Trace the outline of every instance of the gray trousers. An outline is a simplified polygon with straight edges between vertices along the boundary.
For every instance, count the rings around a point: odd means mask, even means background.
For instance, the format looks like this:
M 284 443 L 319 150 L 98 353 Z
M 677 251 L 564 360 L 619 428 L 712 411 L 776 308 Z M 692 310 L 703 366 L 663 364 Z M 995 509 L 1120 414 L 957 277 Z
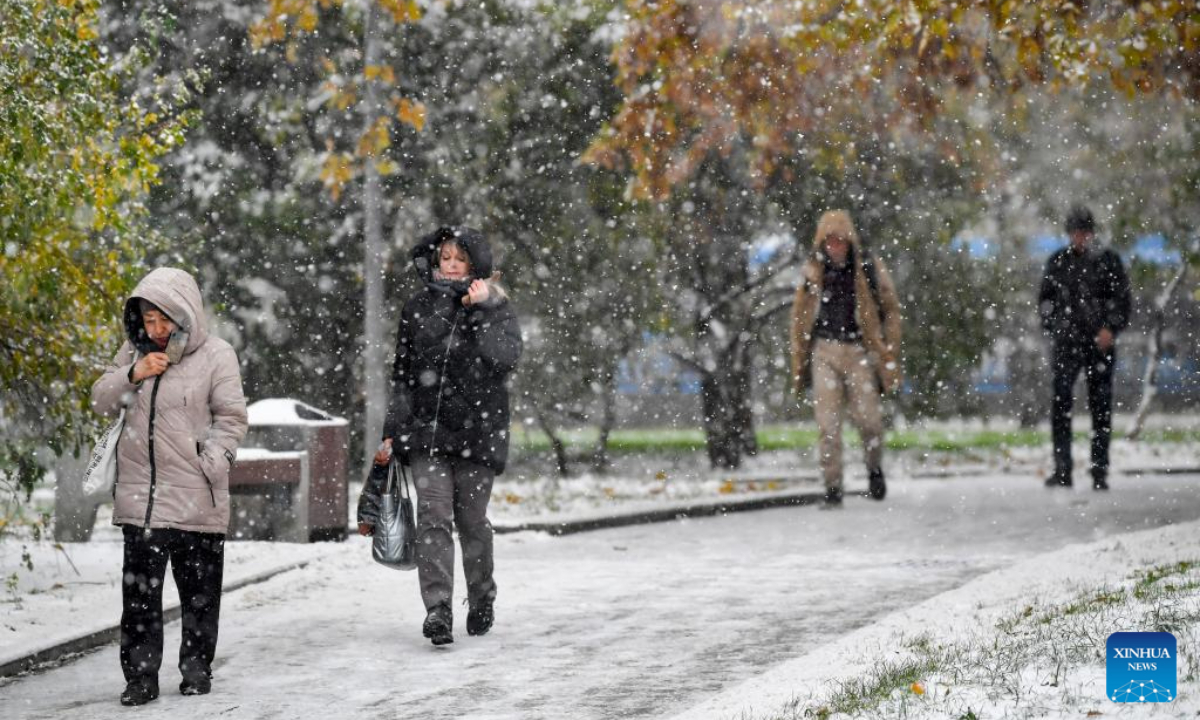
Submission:
M 454 553 L 453 530 L 457 527 L 462 550 L 464 575 L 466 579 L 469 603 L 473 606 L 482 599 L 495 597 L 496 587 L 493 577 L 493 528 L 486 514 L 495 474 L 487 467 L 461 459 L 435 457 L 412 458 L 411 465 L 417 496 L 417 566 L 423 602 L 427 610 L 439 604 L 451 604 L 454 578 Z

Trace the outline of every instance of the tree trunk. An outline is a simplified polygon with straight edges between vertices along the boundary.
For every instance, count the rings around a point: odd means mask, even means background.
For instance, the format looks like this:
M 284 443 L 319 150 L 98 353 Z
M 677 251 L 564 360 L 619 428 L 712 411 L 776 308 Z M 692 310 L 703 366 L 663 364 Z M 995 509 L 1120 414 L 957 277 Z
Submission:
M 55 459 L 56 482 L 55 487 L 54 522 L 53 539 L 62 542 L 85 542 L 91 539 L 100 500 L 86 497 L 83 492 L 83 481 L 90 454 L 82 451 L 77 457 L 66 452 Z
M 750 383 L 747 359 L 749 354 L 749 346 L 738 341 L 738 346 L 728 353 L 715 371 L 704 375 L 702 382 L 702 403 L 707 451 L 712 468 L 733 469 L 740 467 L 742 456 L 757 454 L 757 445 L 750 402 Z
M 734 380 L 737 390 L 735 397 L 735 418 L 736 430 L 741 451 L 745 456 L 754 456 L 758 454 L 758 448 L 751 403 L 752 394 L 749 361 L 750 344 L 746 343 L 741 349 L 742 359 L 738 364 L 738 370 Z
M 539 426 L 549 439 L 555 459 L 559 477 L 568 477 L 570 469 L 570 463 L 565 444 L 545 413 L 535 407 L 535 416 Z
M 363 345 L 365 412 L 363 474 L 369 470 L 378 440 L 381 436 L 388 400 L 388 387 L 386 367 L 386 334 L 383 312 L 384 277 L 387 261 L 383 238 L 383 202 L 376 156 L 373 152 L 364 158 L 362 207 L 364 222 L 364 247 L 363 270 L 365 298 L 364 303 L 364 330 Z M 365 4 L 364 31 L 364 68 L 379 65 L 381 49 L 380 31 L 386 19 L 372 1 Z M 363 132 L 369 133 L 383 113 L 379 81 L 372 79 L 365 82 L 366 90 Z
M 1158 366 L 1162 353 L 1162 337 L 1166 322 L 1166 309 L 1187 273 L 1188 265 L 1185 261 L 1176 276 L 1169 282 L 1155 303 L 1152 321 L 1152 327 L 1147 354 L 1147 366 L 1143 381 L 1142 397 L 1131 429 L 1128 436 L 1132 440 L 1138 439 L 1143 431 L 1152 401 L 1156 395 Z
M 609 469 L 611 462 L 608 452 L 608 445 L 610 434 L 616 423 L 616 357 L 610 359 L 610 363 L 605 372 L 602 383 L 602 416 L 597 443 L 594 450 L 592 461 L 592 469 L 598 473 L 604 473 Z

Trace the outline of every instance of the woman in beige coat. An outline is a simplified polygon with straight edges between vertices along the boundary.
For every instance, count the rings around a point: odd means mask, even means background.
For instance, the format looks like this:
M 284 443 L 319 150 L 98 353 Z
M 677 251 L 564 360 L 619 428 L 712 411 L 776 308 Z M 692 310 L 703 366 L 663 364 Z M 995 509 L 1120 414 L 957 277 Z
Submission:
M 183 638 L 180 654 L 181 694 L 207 694 L 211 688 L 211 668 L 216 646 L 223 566 L 223 546 L 230 519 L 229 475 L 238 445 L 247 431 L 246 405 L 236 353 L 228 343 L 209 334 L 200 291 L 192 275 L 177 269 L 159 268 L 146 275 L 126 302 L 122 318 L 127 340 L 91 390 L 94 411 L 113 418 L 124 407 L 126 420 L 117 448 L 118 459 L 113 521 L 124 531 L 123 600 L 120 658 L 127 685 L 120 699 L 123 705 L 141 705 L 158 697 L 158 676 L 163 650 L 162 583 L 169 560 L 181 599 Z

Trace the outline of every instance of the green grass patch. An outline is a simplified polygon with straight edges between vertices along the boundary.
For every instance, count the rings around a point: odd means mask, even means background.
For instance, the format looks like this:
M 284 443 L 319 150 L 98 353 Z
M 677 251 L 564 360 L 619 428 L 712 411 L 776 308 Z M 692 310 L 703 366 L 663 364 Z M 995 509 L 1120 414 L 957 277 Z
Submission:
M 988 429 L 953 430 L 938 429 L 889 431 L 885 437 L 886 448 L 895 451 L 954 453 L 1048 446 L 1051 440 L 1047 431 L 1033 429 L 1000 430 Z M 609 451 L 614 454 L 667 454 L 696 453 L 705 451 L 705 434 L 701 428 L 682 429 L 622 429 L 613 431 L 609 438 Z M 813 449 L 820 439 L 816 428 L 790 425 L 769 425 L 757 429 L 759 448 L 764 451 L 794 450 L 803 451 Z M 576 455 L 592 451 L 600 435 L 594 427 L 563 431 L 560 435 L 569 452 Z M 518 427 L 513 430 L 514 444 L 519 451 L 534 453 L 551 451 L 549 436 L 540 431 Z M 1143 436 L 1143 441 L 1151 443 L 1173 443 L 1200 442 L 1200 430 L 1173 429 L 1147 432 Z M 846 434 L 852 444 L 858 441 L 857 432 L 848 427 Z M 1087 441 L 1089 435 L 1085 430 L 1074 433 L 1077 440 Z
M 1170 565 L 1157 566 L 1144 572 L 1140 571 L 1135 574 L 1134 596 L 1140 599 L 1145 599 L 1158 592 L 1164 591 L 1171 592 L 1180 592 L 1197 586 L 1197 582 L 1193 580 L 1178 586 L 1172 583 L 1157 587 L 1158 583 L 1168 578 L 1185 575 L 1197 567 L 1197 563 L 1190 561 L 1183 561 Z
M 1094 594 L 1086 596 L 1057 608 L 1053 614 L 1044 616 L 1040 620 L 1044 625 L 1055 621 L 1059 618 L 1088 613 L 1094 613 L 1104 608 L 1119 605 L 1127 601 L 1127 594 L 1123 589 L 1111 590 L 1105 589 Z
M 1188 428 L 1168 428 L 1147 430 L 1142 433 L 1141 441 L 1152 443 L 1183 443 L 1200 442 L 1200 429 Z M 1122 438 L 1126 437 L 1126 433 L 1120 432 L 1115 432 L 1114 437 Z
M 1020 447 L 1035 447 L 1049 442 L 1048 433 L 1032 429 L 1006 431 L 982 429 L 978 430 L 950 431 L 944 430 L 914 430 L 889 432 L 886 437 L 886 447 L 895 450 L 909 450 L 935 452 L 963 452 L 971 450 L 990 450 Z
M 653 454 L 686 453 L 704 451 L 705 439 L 702 429 L 635 429 L 631 430 L 616 430 L 610 434 L 608 448 L 611 454 Z M 527 430 L 520 428 L 513 431 L 512 437 L 515 445 L 519 450 L 527 452 L 550 452 L 552 447 L 549 437 L 539 430 Z M 560 438 L 572 454 L 584 453 L 593 450 L 600 434 L 593 428 L 562 431 Z

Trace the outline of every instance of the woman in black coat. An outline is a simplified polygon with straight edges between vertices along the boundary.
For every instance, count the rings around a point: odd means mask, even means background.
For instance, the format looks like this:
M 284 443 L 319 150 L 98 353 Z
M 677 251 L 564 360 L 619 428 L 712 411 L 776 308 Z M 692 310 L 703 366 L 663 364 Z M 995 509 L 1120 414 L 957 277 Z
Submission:
M 393 453 L 412 468 L 418 503 L 417 565 L 422 596 L 427 612 L 422 631 L 436 646 L 452 642 L 453 530 L 458 527 L 468 594 L 467 632 L 471 635 L 484 635 L 493 625 L 496 584 L 493 578 L 493 530 L 486 514 L 494 477 L 503 472 L 507 459 L 510 420 L 507 375 L 515 368 L 522 350 L 520 330 L 507 296 L 496 281 L 489 244 L 479 231 L 463 227 L 443 227 L 420 240 L 411 253 L 413 266 L 426 287 L 407 301 L 401 315 L 392 379 L 392 395 L 377 464 L 386 464 Z M 373 510 L 380 488 L 368 488 L 359 509 L 360 533 L 369 535 L 377 517 Z

